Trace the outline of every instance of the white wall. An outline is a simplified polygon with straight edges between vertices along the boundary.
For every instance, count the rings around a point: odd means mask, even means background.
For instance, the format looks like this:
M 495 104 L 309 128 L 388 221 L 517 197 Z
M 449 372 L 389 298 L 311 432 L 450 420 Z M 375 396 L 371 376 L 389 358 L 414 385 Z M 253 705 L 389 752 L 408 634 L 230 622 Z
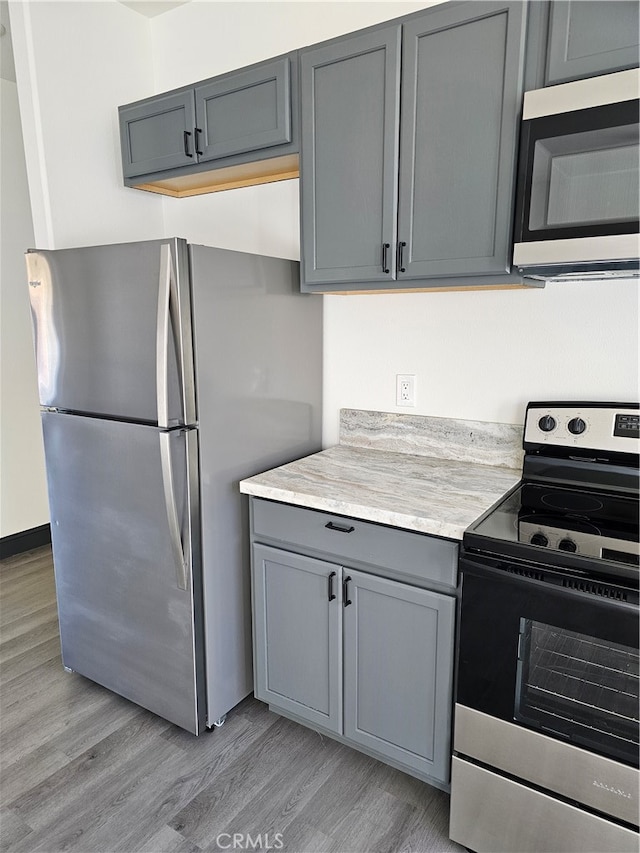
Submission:
M 536 289 L 325 297 L 327 382 L 325 400 L 325 442 L 337 442 L 339 407 L 346 407 L 521 424 L 528 400 L 638 400 L 638 283 L 629 280 L 545 284 L 544 290 Z M 417 375 L 417 407 L 399 409 L 395 404 L 395 377 L 399 372 Z
M 41 142 L 27 149 L 34 216 L 52 245 L 60 246 L 170 234 L 226 247 L 298 258 L 298 182 L 292 181 L 179 200 L 154 197 L 121 187 L 115 106 L 128 101 L 200 79 L 422 7 L 429 3 L 192 2 L 149 21 L 110 0 L 97 3 L 50 3 L 10 3 L 21 19 L 22 44 L 16 46 L 19 91 L 26 115 L 27 136 Z M 324 297 L 325 303 L 325 444 L 336 442 L 338 410 L 341 405 L 394 411 L 394 374 L 417 373 L 419 402 L 413 413 L 519 422 L 527 398 L 635 399 L 638 395 L 637 346 L 638 307 L 637 286 L 629 282 L 548 285 L 545 290 Z M 75 157 L 68 144 L 76 118 L 82 121 L 90 143 Z
M 17 87 L 14 82 L 0 79 L 0 244 L 0 538 L 47 524 L 49 519 L 43 455 L 25 267 L 23 253 L 34 241 L 18 107 Z
M 9 1 L 9 7 L 36 242 L 39 248 L 55 248 L 153 238 L 163 234 L 162 206 L 154 196 L 122 187 L 117 106 L 148 95 L 153 89 L 153 68 L 150 20 L 113 0 L 102 2 L 58 2 L 54 0 L 23 2 Z

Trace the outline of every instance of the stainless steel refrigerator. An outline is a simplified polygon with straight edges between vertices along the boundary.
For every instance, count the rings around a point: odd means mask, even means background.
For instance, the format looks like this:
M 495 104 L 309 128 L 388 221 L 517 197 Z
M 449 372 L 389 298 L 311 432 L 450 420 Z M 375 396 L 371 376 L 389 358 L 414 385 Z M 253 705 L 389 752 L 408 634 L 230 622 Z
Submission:
M 237 492 L 240 479 L 319 449 L 321 432 L 322 300 L 299 293 L 297 262 L 187 244 L 183 239 L 163 240 L 72 249 L 28 251 L 27 262 L 46 462 L 63 665 L 196 734 L 220 719 L 252 690 L 247 500 Z

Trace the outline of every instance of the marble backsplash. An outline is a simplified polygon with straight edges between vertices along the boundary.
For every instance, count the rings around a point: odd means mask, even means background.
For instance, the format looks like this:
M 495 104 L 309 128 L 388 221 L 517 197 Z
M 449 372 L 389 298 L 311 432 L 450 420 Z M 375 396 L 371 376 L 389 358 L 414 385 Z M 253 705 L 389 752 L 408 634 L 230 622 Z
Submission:
M 476 463 L 521 470 L 523 459 L 522 440 L 524 427 L 517 425 L 351 409 L 340 409 L 340 444 L 350 446 Z

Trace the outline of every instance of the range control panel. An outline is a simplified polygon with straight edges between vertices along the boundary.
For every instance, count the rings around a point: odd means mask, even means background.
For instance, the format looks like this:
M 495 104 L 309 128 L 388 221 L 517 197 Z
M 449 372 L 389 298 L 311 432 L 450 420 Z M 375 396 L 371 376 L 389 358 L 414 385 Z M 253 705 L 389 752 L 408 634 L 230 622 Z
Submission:
M 598 532 L 591 533 L 553 527 L 532 522 L 519 521 L 518 534 L 519 541 L 550 549 L 622 562 L 631 565 L 640 566 L 640 544 L 637 542 L 602 536 Z
M 587 450 L 639 454 L 640 450 L 640 411 L 637 405 L 594 404 L 584 403 L 540 403 L 530 405 L 527 410 L 524 435 L 524 443 L 558 446 Z

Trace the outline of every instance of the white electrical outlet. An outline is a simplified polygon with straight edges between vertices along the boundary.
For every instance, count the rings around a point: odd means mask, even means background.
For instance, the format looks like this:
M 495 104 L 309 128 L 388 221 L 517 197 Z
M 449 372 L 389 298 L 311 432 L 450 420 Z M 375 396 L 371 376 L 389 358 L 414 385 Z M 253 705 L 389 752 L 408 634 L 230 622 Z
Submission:
M 396 405 L 406 407 L 415 407 L 416 403 L 416 376 L 407 374 L 398 374 L 396 378 Z

